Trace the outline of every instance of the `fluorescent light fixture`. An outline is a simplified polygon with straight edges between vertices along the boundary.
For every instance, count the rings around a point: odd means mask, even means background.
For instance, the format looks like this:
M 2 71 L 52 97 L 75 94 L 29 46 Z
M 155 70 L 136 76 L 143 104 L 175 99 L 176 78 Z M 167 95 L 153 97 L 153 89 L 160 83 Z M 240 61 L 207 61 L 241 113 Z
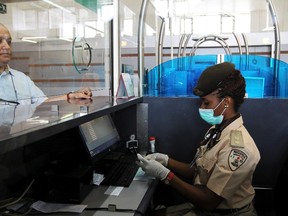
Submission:
M 121 41 L 121 47 L 126 47 L 127 45 L 127 41 L 123 41 L 125 40 Z
M 273 26 L 269 26 L 271 27 L 267 27 L 263 29 L 261 30 L 263 31 L 272 31 L 276 28 Z
M 60 37 L 59 38 L 60 40 L 69 41 L 67 42 L 72 42 L 74 40 L 70 38 Z
M 270 39 L 268 38 L 263 38 L 262 40 L 263 44 L 271 44 Z
M 100 33 L 104 33 L 104 32 L 90 25 L 87 25 L 86 23 L 85 27 L 90 28 Z
M 26 42 L 33 43 L 38 43 L 35 41 L 31 40 L 22 38 L 21 40 Z
M 54 6 L 60 9 L 69 13 L 71 13 L 73 12 L 69 10 L 53 2 L 49 0 L 42 0 L 42 1 Z
M 38 42 L 34 40 L 40 39 L 44 39 L 48 37 L 44 36 L 38 36 L 36 37 L 24 37 L 20 40 L 27 42 L 33 43 L 37 43 Z
M 42 39 L 48 38 L 45 36 L 34 36 L 36 37 L 32 36 L 30 37 L 24 37 L 21 39 L 29 40 Z

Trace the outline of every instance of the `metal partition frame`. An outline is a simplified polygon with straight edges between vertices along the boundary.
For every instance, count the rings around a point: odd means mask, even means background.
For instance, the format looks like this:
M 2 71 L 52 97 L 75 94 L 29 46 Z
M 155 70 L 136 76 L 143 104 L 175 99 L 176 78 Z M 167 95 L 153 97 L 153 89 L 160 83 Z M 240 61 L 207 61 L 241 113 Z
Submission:
M 225 52 L 227 55 L 231 55 L 231 51 L 228 44 L 225 41 L 225 39 L 216 35 L 209 35 L 205 36 L 201 38 L 197 39 L 196 43 L 194 45 L 191 50 L 190 54 L 191 56 L 194 55 L 198 47 L 203 43 L 207 41 L 214 41 L 220 44 L 225 51 Z
M 279 70 L 279 61 L 277 60 L 280 60 L 280 31 L 277 19 L 276 11 L 274 6 L 272 2 L 272 0 L 266 0 L 268 4 L 270 13 L 272 18 L 274 28 L 275 42 L 275 50 L 274 55 L 275 53 L 274 70 L 274 82 L 276 85 L 274 94 L 275 94 L 276 97 L 279 93 L 279 89 L 277 84 L 276 83 L 278 82 Z
M 144 61 L 144 22 L 147 6 L 148 0 L 143 0 L 141 5 L 139 21 L 138 30 L 138 68 L 139 82 L 139 86 L 138 90 L 139 96 L 141 96 L 143 95 L 143 91 L 142 87 L 143 83 L 143 79 Z
M 163 18 L 160 19 L 162 20 L 159 34 L 158 43 L 158 64 L 159 66 L 162 62 L 163 47 L 163 43 L 165 31 L 165 19 Z

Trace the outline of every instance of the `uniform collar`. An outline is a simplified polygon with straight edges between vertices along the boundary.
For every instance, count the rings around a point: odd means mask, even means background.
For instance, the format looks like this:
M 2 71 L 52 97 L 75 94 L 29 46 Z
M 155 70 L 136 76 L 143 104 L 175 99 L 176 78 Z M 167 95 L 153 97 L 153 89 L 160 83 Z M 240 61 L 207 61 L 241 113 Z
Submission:
M 229 119 L 228 119 L 221 124 L 212 126 L 205 135 L 204 138 L 205 139 L 201 141 L 200 145 L 207 145 L 207 149 L 210 149 L 218 143 L 221 139 L 221 137 L 222 137 L 228 134 L 231 130 L 239 128 L 243 123 L 242 117 L 240 113 L 239 113 L 233 117 Z
M 243 125 L 244 121 L 243 123 L 243 119 L 241 113 L 240 116 L 237 118 L 223 129 L 222 134 L 222 136 L 224 136 L 228 134 L 228 132 L 229 134 L 231 130 L 235 130 L 239 128 L 239 127 Z

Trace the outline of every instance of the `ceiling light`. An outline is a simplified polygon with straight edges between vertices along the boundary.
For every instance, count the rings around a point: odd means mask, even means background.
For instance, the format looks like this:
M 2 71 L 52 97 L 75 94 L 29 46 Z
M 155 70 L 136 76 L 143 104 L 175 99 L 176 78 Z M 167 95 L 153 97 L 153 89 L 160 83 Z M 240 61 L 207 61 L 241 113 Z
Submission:
M 53 2 L 49 0 L 41 0 L 47 3 L 60 9 L 69 13 L 71 13 L 73 12 L 69 10 Z
M 27 42 L 33 43 L 37 43 L 37 41 L 30 40 L 28 39 L 23 39 L 23 38 L 20 40 Z
M 60 37 L 59 38 L 60 40 L 69 41 L 67 42 L 72 42 L 74 40 L 70 38 Z
M 22 39 L 29 40 L 33 39 L 31 40 L 38 39 L 44 39 L 48 37 L 44 36 L 34 36 L 36 37 L 33 36 L 29 37 L 23 37 Z
M 34 37 L 24 37 L 20 40 L 27 42 L 33 43 L 37 43 L 38 42 L 34 40 L 40 39 L 44 39 L 48 37 L 44 36 L 36 36 Z
M 263 29 L 261 30 L 263 31 L 272 31 L 276 28 L 273 26 L 269 26 L 271 27 L 267 27 Z

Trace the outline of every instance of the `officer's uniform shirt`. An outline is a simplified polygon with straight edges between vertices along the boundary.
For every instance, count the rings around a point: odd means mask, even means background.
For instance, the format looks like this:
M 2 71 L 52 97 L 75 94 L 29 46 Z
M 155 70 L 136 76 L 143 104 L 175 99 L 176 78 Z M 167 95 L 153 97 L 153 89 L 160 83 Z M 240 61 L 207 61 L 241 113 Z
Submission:
M 19 71 L 7 67 L 7 69 L 0 74 L 0 98 L 5 100 L 16 101 L 17 101 L 22 104 L 29 104 L 40 103 L 44 102 L 47 98 L 41 89 L 36 86 L 34 82 L 30 79 L 30 77 Z
M 248 204 L 253 200 L 255 193 L 252 183 L 253 174 L 260 159 L 260 154 L 254 141 L 244 126 L 242 117 L 242 115 L 230 124 L 222 131 L 219 142 L 213 147 L 207 150 L 207 145 L 199 147 L 198 152 L 199 153 L 196 162 L 198 173 L 195 179 L 195 184 L 205 185 L 216 194 L 224 198 L 224 199 L 217 208 L 220 209 L 231 209 L 240 208 Z

